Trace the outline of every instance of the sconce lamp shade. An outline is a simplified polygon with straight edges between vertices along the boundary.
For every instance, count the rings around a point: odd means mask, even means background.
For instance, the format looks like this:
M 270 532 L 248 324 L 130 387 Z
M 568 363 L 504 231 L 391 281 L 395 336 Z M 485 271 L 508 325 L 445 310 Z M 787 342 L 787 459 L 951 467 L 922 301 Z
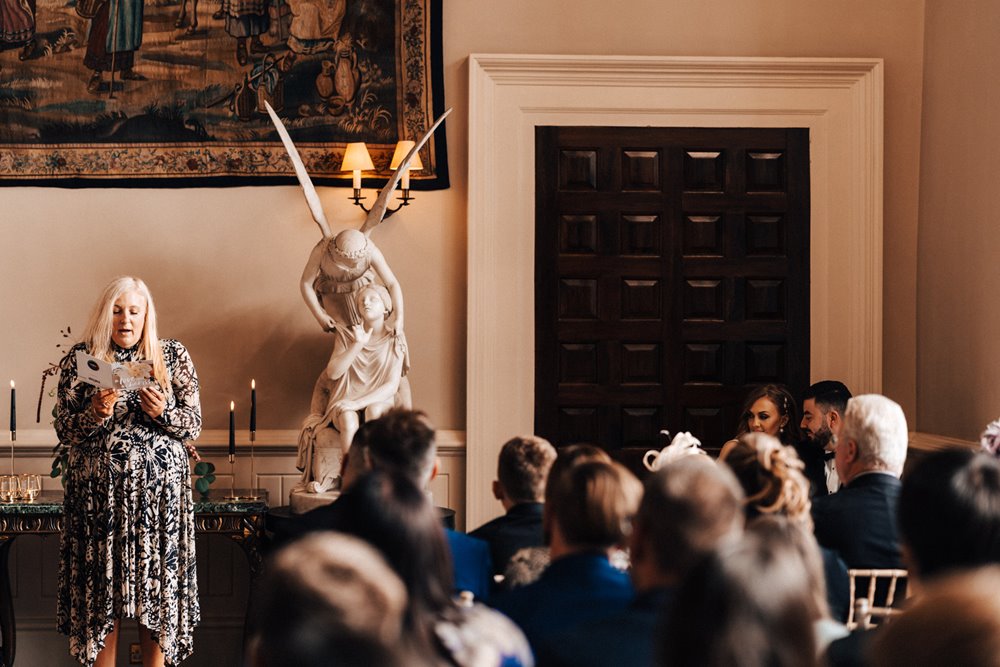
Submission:
M 402 140 L 397 143 L 390 164 L 390 169 L 396 169 L 410 151 L 415 145 L 415 141 L 406 140 Z M 418 152 L 410 163 L 409 170 L 421 170 L 423 167 L 419 152 Z
M 364 142 L 355 142 L 347 144 L 341 167 L 341 171 L 357 171 L 372 170 L 375 168 L 371 157 Z

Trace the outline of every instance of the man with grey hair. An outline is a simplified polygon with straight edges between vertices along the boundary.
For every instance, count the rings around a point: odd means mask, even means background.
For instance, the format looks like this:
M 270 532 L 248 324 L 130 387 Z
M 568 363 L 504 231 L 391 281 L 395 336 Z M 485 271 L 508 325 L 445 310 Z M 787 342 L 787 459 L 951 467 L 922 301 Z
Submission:
M 843 486 L 837 493 L 815 499 L 812 508 L 816 538 L 821 545 L 839 552 L 849 568 L 902 568 L 896 518 L 896 514 L 901 487 L 900 478 L 906 457 L 908 438 L 906 419 L 900 406 L 884 396 L 870 394 L 853 397 L 848 403 L 835 447 L 835 465 Z

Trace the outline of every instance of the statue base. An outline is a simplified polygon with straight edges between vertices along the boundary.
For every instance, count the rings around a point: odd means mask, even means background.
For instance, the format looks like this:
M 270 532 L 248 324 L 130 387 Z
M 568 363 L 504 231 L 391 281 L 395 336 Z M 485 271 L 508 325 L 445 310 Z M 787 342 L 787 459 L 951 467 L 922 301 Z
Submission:
M 338 498 L 340 494 L 340 490 L 336 490 L 320 493 L 312 493 L 301 490 L 293 490 L 290 494 L 290 506 L 293 514 L 302 514 L 316 508 L 330 504 Z

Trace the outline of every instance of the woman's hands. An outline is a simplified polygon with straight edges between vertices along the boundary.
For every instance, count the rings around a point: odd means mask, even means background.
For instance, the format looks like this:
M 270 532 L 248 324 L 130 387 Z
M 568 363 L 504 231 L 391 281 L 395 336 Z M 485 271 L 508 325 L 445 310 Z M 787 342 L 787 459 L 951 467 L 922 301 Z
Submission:
M 158 418 L 164 411 L 166 404 L 166 396 L 158 387 L 150 386 L 139 390 L 140 405 L 143 412 L 153 419 Z
M 91 397 L 91 403 L 93 411 L 96 417 L 101 420 L 107 419 L 113 415 L 114 407 L 117 400 L 117 391 L 113 389 L 105 389 L 95 392 Z

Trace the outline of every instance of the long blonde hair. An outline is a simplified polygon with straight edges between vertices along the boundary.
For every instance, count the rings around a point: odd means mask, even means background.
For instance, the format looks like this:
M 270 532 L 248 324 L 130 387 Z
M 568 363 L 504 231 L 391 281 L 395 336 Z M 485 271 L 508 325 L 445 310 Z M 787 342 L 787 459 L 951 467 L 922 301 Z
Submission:
M 106 287 L 94 307 L 83 335 L 83 339 L 90 354 L 106 361 L 114 361 L 114 351 L 112 339 L 114 302 L 125 293 L 135 291 L 146 299 L 146 311 L 142 334 L 139 343 L 142 358 L 153 361 L 154 376 L 161 389 L 170 394 L 171 385 L 162 350 L 157 334 L 157 320 L 155 306 L 150 292 L 147 286 L 141 279 L 130 276 L 120 276 L 111 281 Z

